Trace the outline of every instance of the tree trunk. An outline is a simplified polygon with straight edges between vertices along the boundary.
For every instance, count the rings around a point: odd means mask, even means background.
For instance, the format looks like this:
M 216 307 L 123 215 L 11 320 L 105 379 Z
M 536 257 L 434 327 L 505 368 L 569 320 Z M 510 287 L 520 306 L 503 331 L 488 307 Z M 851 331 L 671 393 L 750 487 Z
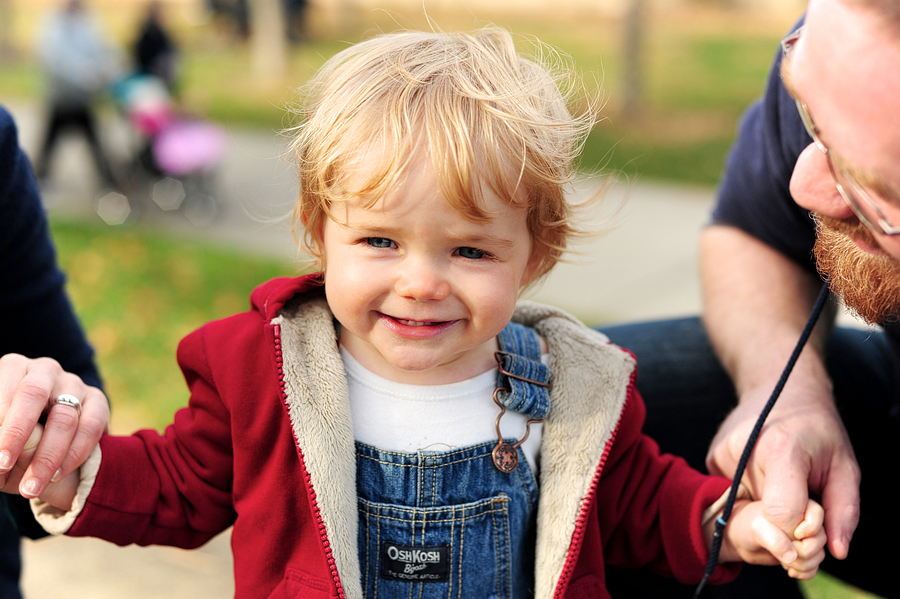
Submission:
M 643 49 L 645 0 L 630 0 L 625 21 L 624 52 L 624 97 L 623 112 L 627 118 L 635 118 L 640 114 L 642 107 L 644 74 L 643 65 Z
M 252 65 L 253 73 L 257 78 L 265 80 L 277 79 L 286 73 L 287 63 L 288 47 L 285 22 L 281 0 L 251 0 L 249 7 L 250 12 Z

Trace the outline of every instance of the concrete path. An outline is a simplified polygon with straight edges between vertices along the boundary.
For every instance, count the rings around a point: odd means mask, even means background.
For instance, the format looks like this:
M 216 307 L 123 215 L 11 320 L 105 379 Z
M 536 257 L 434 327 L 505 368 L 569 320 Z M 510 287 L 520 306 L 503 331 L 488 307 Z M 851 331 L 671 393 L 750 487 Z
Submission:
M 699 312 L 696 237 L 708 214 L 713 195 L 712 189 L 664 186 L 641 182 L 631 185 L 617 185 L 608 190 L 604 204 L 592 220 L 593 227 L 612 227 L 608 233 L 578 247 L 582 253 L 574 264 L 560 264 L 531 298 L 565 308 L 590 323 L 677 316 Z M 120 548 L 92 539 L 56 538 L 24 543 L 25 568 L 23 586 L 28 599 L 113 598 L 168 599 L 172 597 L 217 598 L 233 595 L 229 538 L 225 533 L 201 549 L 191 552 L 168 548 Z M 275 134 L 228 127 L 229 148 L 217 181 L 220 212 L 210 226 L 193 227 L 181 213 L 165 213 L 151 204 L 138 222 L 231 247 L 272 256 L 291 264 L 295 248 L 286 220 L 296 196 L 296 183 L 290 166 L 278 157 L 285 149 Z M 55 179 L 44 195 L 50 213 L 80 214 L 93 219 L 96 194 L 93 167 L 77 139 L 62 147 L 55 164 Z M 19 124 L 22 142 L 28 151 L 35 149 L 41 128 L 40 113 L 34 107 L 14 105 L 8 106 Z M 127 132 L 120 122 L 106 120 L 104 131 L 112 148 L 127 145 Z M 579 196 L 596 192 L 596 183 L 582 182 L 577 187 Z

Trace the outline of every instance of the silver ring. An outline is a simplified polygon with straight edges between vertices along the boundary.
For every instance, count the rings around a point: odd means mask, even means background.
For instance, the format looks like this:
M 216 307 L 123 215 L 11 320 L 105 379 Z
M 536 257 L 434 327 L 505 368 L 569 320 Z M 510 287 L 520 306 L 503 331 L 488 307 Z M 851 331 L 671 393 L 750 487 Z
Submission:
M 52 402 L 53 405 L 62 405 L 74 408 L 78 413 L 80 417 L 82 410 L 82 406 L 80 400 L 76 397 L 72 395 L 66 394 L 61 394 L 55 398 Z

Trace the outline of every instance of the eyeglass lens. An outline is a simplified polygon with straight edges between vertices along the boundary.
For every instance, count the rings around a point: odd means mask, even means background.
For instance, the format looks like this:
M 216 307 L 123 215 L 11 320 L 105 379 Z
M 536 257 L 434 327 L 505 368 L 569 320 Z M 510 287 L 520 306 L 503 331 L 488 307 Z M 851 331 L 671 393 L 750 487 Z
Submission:
M 830 155 L 827 156 L 831 171 L 838 189 L 843 198 L 861 221 L 869 227 L 888 235 L 900 234 L 900 227 L 893 226 L 883 211 L 875 202 L 864 188 L 842 168 L 834 165 Z

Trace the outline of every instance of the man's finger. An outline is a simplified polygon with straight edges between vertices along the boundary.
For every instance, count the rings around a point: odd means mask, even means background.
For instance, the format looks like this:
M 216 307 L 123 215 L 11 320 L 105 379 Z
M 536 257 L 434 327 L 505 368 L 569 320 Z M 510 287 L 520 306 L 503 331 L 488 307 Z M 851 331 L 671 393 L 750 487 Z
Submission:
M 23 473 L 31 460 L 41 438 L 42 428 L 40 424 L 35 426 L 25 444 L 17 462 L 9 473 L 3 475 L 3 479 L 0 483 L 0 490 L 7 493 L 19 493 L 18 487 L 22 478 Z
M 828 548 L 833 556 L 838 559 L 843 559 L 847 557 L 851 540 L 859 521 L 860 511 L 860 503 L 859 488 L 861 475 L 855 459 L 836 460 L 832 463 L 825 486 L 822 491 L 822 503 L 825 510 L 824 523 L 828 538 Z
M 7 411 L 12 403 L 14 395 L 19 383 L 25 376 L 27 372 L 28 359 L 23 356 L 16 354 L 8 354 L 0 357 L 0 424 L 1 426 Z

